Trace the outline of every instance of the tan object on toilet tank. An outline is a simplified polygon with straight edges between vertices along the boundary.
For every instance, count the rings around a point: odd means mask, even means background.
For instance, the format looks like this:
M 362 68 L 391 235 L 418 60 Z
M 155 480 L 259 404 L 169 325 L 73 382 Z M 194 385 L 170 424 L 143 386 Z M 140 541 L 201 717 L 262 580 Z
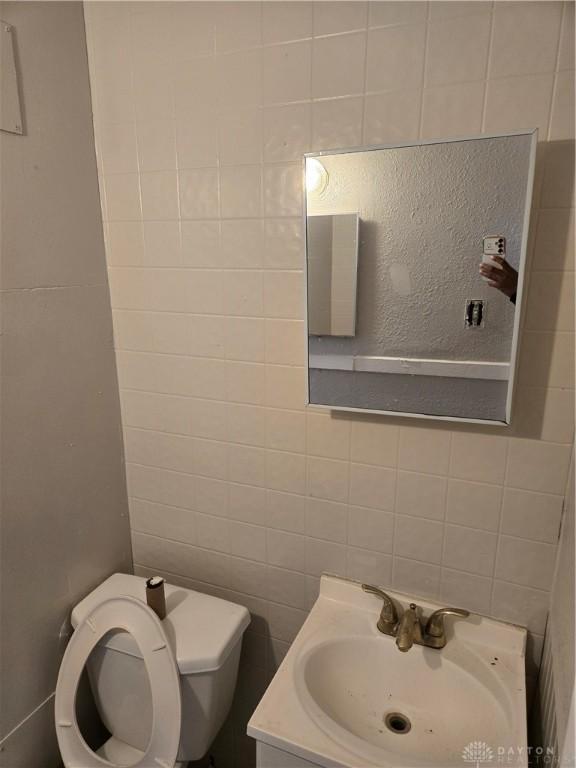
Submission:
M 165 581 L 162 577 L 154 576 L 146 580 L 146 598 L 148 606 L 156 613 L 162 621 L 166 616 L 166 606 L 164 585 Z

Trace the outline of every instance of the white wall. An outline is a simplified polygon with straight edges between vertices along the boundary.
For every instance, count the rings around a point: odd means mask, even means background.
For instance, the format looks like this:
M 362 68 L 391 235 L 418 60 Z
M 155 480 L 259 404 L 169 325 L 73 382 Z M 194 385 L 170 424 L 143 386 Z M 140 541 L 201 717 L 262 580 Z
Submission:
M 532 633 L 528 674 L 534 676 L 544 629 L 573 430 L 573 265 L 568 233 L 572 202 L 571 147 L 560 142 L 573 136 L 571 95 L 573 4 L 569 3 L 270 3 L 97 3 L 86 6 L 92 89 L 125 434 L 135 559 L 141 572 L 164 571 L 173 580 L 243 602 L 253 613 L 233 716 L 221 739 L 223 747 L 233 744 L 236 763 L 250 763 L 253 747 L 244 736 L 246 719 L 313 602 L 324 569 L 528 625 Z M 535 240 L 513 428 L 477 429 L 395 420 L 337 419 L 304 407 L 304 372 L 300 157 L 304 151 L 365 143 L 523 129 L 536 126 L 548 142 L 540 153 L 533 220 Z
M 0 4 L 0 18 L 14 27 L 24 120 L 24 135 L 0 133 L 1 243 L 0 283 L 2 397 L 0 403 L 2 423 L 2 506 L 1 525 L 0 765 L 4 768 L 51 768 L 61 763 L 56 744 L 53 705 L 58 669 L 66 644 L 70 613 L 75 604 L 111 573 L 132 567 L 118 390 L 112 335 L 112 320 L 99 201 L 82 3 L 4 2 Z

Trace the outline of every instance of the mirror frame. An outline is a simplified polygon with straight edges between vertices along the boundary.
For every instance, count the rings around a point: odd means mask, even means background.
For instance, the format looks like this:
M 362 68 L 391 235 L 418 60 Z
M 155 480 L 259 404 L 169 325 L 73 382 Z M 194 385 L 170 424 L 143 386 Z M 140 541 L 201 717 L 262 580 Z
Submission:
M 480 134 L 460 137 L 428 139 L 416 141 L 349 147 L 304 153 L 302 161 L 303 217 L 304 267 L 304 303 L 305 313 L 304 324 L 306 359 L 306 406 L 331 411 L 390 416 L 408 418 L 509 427 L 511 423 L 514 390 L 517 376 L 520 329 L 524 302 L 527 253 L 530 218 L 533 195 L 538 128 L 507 132 Z M 506 417 L 504 421 L 489 419 L 482 419 L 420 413 L 357 408 L 350 406 L 335 406 L 310 402 L 310 359 L 308 317 L 308 262 L 306 160 L 325 156 L 440 144 L 518 136 L 531 136 L 531 141 L 519 265 L 519 276 L 510 359 L 510 376 L 508 382 L 506 401 Z M 358 259 L 360 259 L 360 241 L 358 247 Z

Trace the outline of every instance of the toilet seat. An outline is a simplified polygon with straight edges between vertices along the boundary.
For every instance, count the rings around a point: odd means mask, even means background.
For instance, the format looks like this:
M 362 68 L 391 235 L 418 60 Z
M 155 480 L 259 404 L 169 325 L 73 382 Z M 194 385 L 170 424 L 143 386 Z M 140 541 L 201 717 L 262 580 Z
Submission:
M 181 732 L 181 697 L 177 664 L 161 623 L 155 613 L 143 602 L 133 597 L 117 596 L 100 603 L 76 628 L 67 646 L 59 671 L 55 699 L 55 719 L 58 742 L 65 768 L 118 768 L 118 766 L 100 757 L 88 747 L 80 732 L 76 717 L 75 701 L 79 680 L 89 656 L 93 649 L 106 633 L 117 628 L 131 634 L 139 646 L 148 673 L 151 692 L 153 716 L 151 734 L 146 753 L 130 768 L 173 768 L 176 761 Z

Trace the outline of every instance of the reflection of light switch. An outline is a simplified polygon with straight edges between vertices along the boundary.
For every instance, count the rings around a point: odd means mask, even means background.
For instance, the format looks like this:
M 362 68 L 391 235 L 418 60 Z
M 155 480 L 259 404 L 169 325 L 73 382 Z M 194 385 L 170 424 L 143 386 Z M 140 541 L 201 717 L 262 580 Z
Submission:
M 485 305 L 483 300 L 468 300 L 466 303 L 465 318 L 465 326 L 468 328 L 481 327 L 484 325 Z
M 506 253 L 506 239 L 502 236 L 498 235 L 498 236 L 483 237 L 483 252 L 485 256 L 496 255 L 501 256 L 505 259 Z

